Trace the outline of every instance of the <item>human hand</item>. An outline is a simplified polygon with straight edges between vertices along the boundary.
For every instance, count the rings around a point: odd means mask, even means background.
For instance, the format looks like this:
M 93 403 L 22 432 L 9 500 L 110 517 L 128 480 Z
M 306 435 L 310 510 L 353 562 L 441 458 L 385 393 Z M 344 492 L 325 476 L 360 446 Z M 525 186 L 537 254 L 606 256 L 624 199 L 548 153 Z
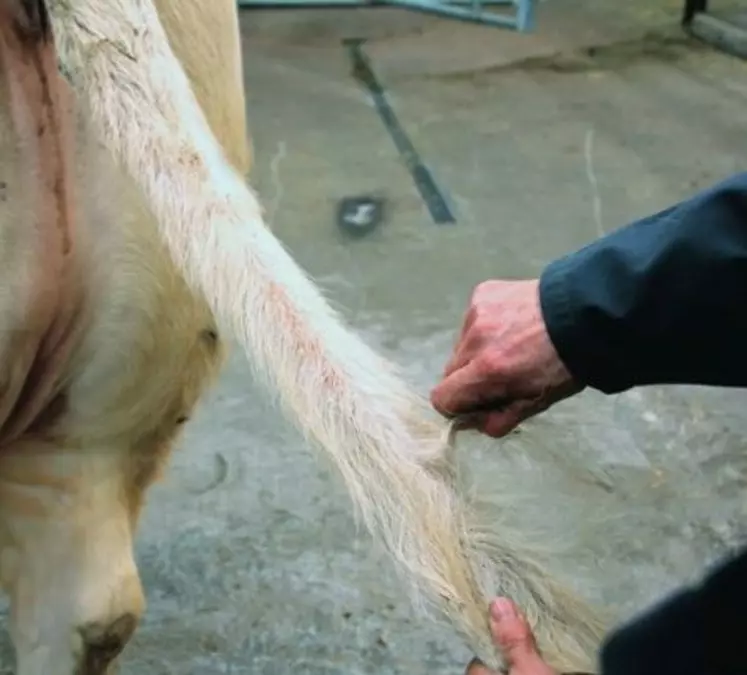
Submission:
M 502 652 L 506 665 L 506 675 L 557 675 L 553 669 L 543 661 L 528 623 L 512 602 L 504 598 L 497 598 L 490 605 L 490 626 L 494 643 Z M 475 659 L 468 667 L 465 675 L 498 675 L 484 666 Z
M 448 417 L 459 417 L 461 428 L 474 428 L 493 437 L 504 436 L 525 419 L 546 409 L 553 404 L 581 390 L 559 357 L 549 337 L 542 315 L 539 297 L 539 280 L 515 281 L 491 280 L 478 285 L 473 292 L 460 335 L 451 359 L 446 366 L 443 379 L 431 393 L 431 401 L 436 410 Z

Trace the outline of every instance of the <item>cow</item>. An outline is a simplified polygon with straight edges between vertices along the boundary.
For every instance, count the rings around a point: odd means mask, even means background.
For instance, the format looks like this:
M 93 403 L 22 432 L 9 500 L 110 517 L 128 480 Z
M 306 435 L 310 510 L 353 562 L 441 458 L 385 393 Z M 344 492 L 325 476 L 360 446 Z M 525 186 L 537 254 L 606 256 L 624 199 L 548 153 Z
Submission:
M 489 665 L 501 666 L 488 631 L 487 604 L 491 595 L 504 589 L 527 611 L 546 657 L 557 667 L 579 670 L 592 667 L 604 624 L 598 613 L 557 582 L 510 531 L 495 534 L 477 525 L 474 507 L 460 491 L 456 477 L 451 424 L 433 418 L 424 399 L 411 389 L 394 367 L 349 329 L 264 223 L 260 204 L 247 181 L 253 154 L 247 126 L 237 5 L 229 0 L 0 0 L 0 373 L 0 584 L 11 600 L 10 625 L 18 675 L 103 675 L 112 671 L 146 608 L 132 546 L 148 489 L 163 472 L 192 410 L 225 364 L 227 336 L 235 339 L 299 429 L 328 455 L 348 489 L 357 513 L 402 572 L 404 584 L 435 607 Z

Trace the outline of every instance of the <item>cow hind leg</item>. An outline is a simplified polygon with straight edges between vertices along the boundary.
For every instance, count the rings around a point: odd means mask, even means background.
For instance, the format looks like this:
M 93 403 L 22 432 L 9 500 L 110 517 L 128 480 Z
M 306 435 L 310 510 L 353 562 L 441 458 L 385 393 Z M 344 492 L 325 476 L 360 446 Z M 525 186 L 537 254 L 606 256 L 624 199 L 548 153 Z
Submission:
M 101 675 L 113 673 L 116 659 L 131 637 L 144 610 L 145 601 L 133 553 L 133 517 L 122 454 L 76 450 L 37 451 L 26 448 L 16 453 L 0 457 L 0 535 L 2 542 L 0 564 L 0 578 L 11 599 L 10 631 L 15 648 L 18 675 Z

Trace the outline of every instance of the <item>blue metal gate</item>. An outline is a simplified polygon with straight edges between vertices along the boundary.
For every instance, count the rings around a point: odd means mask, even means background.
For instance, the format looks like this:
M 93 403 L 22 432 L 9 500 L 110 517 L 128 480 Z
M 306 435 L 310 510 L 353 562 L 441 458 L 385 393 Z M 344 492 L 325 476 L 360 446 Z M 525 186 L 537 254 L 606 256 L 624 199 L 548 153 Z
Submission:
M 528 32 L 534 29 L 534 13 L 536 0 L 238 0 L 239 8 L 260 7 L 360 7 L 391 6 L 431 13 L 451 18 L 516 30 L 520 32 Z M 506 7 L 509 11 L 500 13 L 486 8 L 492 6 Z

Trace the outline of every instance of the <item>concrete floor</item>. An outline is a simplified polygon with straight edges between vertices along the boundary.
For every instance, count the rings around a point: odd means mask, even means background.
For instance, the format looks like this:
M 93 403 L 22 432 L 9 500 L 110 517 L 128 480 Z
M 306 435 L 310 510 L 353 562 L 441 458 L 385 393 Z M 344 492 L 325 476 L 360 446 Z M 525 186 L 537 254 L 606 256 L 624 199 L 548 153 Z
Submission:
M 681 2 L 602 3 L 552 0 L 540 6 L 537 34 L 524 36 L 397 11 L 244 12 L 243 17 L 250 124 L 256 147 L 255 183 L 271 215 L 275 231 L 365 336 L 401 364 L 425 393 L 438 378 L 473 285 L 486 278 L 537 275 L 549 260 L 633 219 L 663 207 L 741 168 L 747 147 L 747 72 L 743 63 L 682 39 L 676 25 Z M 236 355 L 190 426 L 165 482 L 153 490 L 136 548 L 150 610 L 123 660 L 123 675 L 312 674 L 399 673 L 457 675 L 471 655 L 446 629 L 420 623 L 404 600 L 389 564 L 352 523 L 347 497 L 325 460 L 315 457 L 254 386 L 246 364 Z M 745 392 L 687 388 L 649 388 L 609 399 L 589 392 L 559 406 L 502 443 L 464 438 L 464 454 L 487 492 L 521 484 L 528 498 L 515 517 L 569 547 L 556 571 L 592 598 L 630 614 L 685 580 L 744 539 L 747 505 L 742 494 L 747 470 Z M 368 98 L 351 76 L 342 37 L 362 37 L 408 133 L 455 207 L 457 225 L 434 225 Z M 340 236 L 333 219 L 337 199 L 363 191 L 387 198 L 387 221 L 367 238 L 351 241 Z

